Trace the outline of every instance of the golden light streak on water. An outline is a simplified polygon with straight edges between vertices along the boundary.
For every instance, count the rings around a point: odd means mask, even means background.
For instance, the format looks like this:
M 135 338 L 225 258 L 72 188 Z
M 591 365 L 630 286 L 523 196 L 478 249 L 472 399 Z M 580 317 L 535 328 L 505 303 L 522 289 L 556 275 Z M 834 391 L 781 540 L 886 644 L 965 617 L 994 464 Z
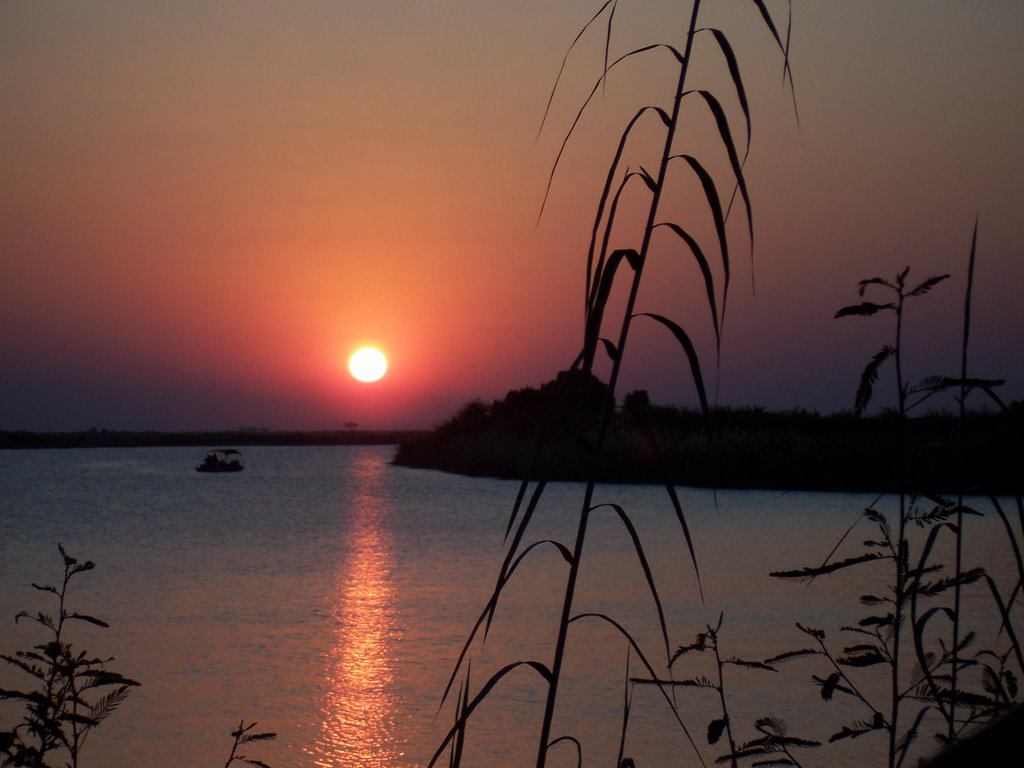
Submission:
M 345 514 L 350 518 L 344 560 L 338 575 L 336 600 L 333 611 L 335 637 L 327 665 L 321 724 L 316 744 L 308 751 L 322 768 L 380 768 L 399 764 L 403 754 L 393 736 L 397 706 L 394 693 L 393 645 L 401 636 L 392 626 L 394 595 L 390 572 L 392 564 L 391 537 L 386 527 L 386 510 L 379 494 L 380 473 L 386 468 L 378 462 L 367 464 L 346 503 Z

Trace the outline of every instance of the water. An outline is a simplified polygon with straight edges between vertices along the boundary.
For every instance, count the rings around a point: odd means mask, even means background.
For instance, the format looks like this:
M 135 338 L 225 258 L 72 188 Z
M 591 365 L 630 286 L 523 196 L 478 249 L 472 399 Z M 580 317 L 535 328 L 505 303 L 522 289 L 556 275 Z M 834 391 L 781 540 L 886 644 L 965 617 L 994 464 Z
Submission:
M 182 448 L 0 451 L 0 652 L 26 648 L 42 638 L 37 624 L 10 620 L 18 610 L 51 608 L 29 582 L 56 583 L 60 577 L 59 541 L 75 556 L 95 560 L 99 567 L 73 580 L 70 609 L 104 618 L 112 629 L 74 625 L 77 646 L 116 659 L 110 667 L 143 683 L 120 709 L 88 738 L 85 765 L 140 766 L 218 765 L 228 758 L 232 731 L 242 719 L 278 733 L 278 740 L 247 745 L 246 753 L 277 768 L 424 766 L 452 724 L 452 703 L 437 709 L 453 663 L 489 595 L 503 554 L 502 537 L 518 484 L 389 466 L 391 447 L 265 447 L 247 449 L 245 473 L 209 476 L 191 471 L 204 452 Z M 625 486 L 600 489 L 598 502 L 622 505 L 636 526 L 658 588 L 673 649 L 724 615 L 722 652 L 755 660 L 809 644 L 795 621 L 836 631 L 863 615 L 857 596 L 884 587 L 884 573 L 875 582 L 836 577 L 806 586 L 771 580 L 768 571 L 819 563 L 869 502 L 866 495 L 680 490 L 698 555 L 705 599 L 702 604 L 686 546 L 662 488 Z M 586 618 L 573 626 L 555 733 L 579 739 L 587 765 L 613 765 L 622 721 L 627 642 L 606 621 Z M 472 690 L 505 664 L 532 658 L 549 665 L 566 565 L 552 546 L 535 549 L 510 581 L 486 645 L 472 648 Z M 595 512 L 577 598 L 578 611 L 605 613 L 629 629 L 663 675 L 665 651 L 653 602 L 630 539 L 611 507 Z M 791 662 L 780 674 L 729 667 L 730 708 L 739 739 L 754 738 L 753 720 L 768 714 L 786 718 L 795 734 L 822 740 L 865 711 L 840 700 L 824 708 L 809 675 L 828 671 L 812 660 Z M 524 666 L 509 674 L 474 714 L 464 764 L 513 766 L 533 763 L 543 704 L 540 677 Z M 626 750 L 641 765 L 700 765 L 656 688 L 635 687 Z M 556 483 L 545 492 L 530 539 L 572 541 L 582 486 Z M 723 750 L 704 744 L 706 724 L 717 716 L 715 694 L 705 689 L 678 693 L 683 717 L 709 764 Z M 969 556 L 1000 572 L 1010 565 L 996 520 L 977 522 Z M 869 735 L 851 746 L 812 755 L 817 766 L 880 755 L 881 739 Z M 555 747 L 550 766 L 576 765 L 575 749 L 568 740 Z M 0 686 L 25 685 L 27 679 L 4 666 Z M 702 658 L 676 675 L 713 674 Z M 990 623 L 991 610 L 979 600 L 971 618 Z M 871 532 L 862 523 L 850 539 L 854 547 Z M 11 723 L 14 710 L 0 708 L 0 725 Z M 629 675 L 646 675 L 632 654 Z

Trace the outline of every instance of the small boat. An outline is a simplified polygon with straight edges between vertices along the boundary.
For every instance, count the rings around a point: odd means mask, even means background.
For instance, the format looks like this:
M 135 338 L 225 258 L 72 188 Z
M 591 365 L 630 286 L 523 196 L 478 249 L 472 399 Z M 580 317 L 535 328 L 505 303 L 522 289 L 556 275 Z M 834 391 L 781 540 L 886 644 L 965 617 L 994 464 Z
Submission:
M 209 451 L 202 463 L 196 466 L 196 470 L 200 472 L 236 472 L 241 471 L 245 468 L 240 459 L 240 451 L 228 448 L 229 449 L 218 449 Z

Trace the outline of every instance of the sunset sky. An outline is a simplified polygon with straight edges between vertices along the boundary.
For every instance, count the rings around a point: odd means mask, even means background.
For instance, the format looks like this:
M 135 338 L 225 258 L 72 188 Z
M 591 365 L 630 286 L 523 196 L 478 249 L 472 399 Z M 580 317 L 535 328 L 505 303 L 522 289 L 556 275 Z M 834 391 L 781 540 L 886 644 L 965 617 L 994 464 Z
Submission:
M 580 348 L 586 248 L 596 203 L 619 131 L 640 105 L 668 102 L 675 76 L 667 55 L 650 55 L 614 71 L 568 147 L 539 225 L 537 216 L 559 145 L 601 69 L 603 36 L 595 29 L 574 52 L 545 130 L 536 136 L 552 84 L 569 42 L 601 4 L 595 0 L 299 0 L 295 2 L 93 2 L 0 2 L 0 362 L 0 430 L 294 428 L 429 427 L 471 398 L 495 399 L 511 389 L 539 385 L 570 364 Z M 666 239 L 655 251 L 638 309 L 671 315 L 691 331 L 720 404 L 835 410 L 850 407 L 861 368 L 892 333 L 888 317 L 832 320 L 836 308 L 857 301 L 857 280 L 911 266 L 911 279 L 949 271 L 953 278 L 907 309 L 907 377 L 957 373 L 966 264 L 975 217 L 980 219 L 972 340 L 973 374 L 1008 379 L 1004 399 L 1024 398 L 1024 98 L 1024 2 L 794 0 L 791 55 L 799 112 L 797 123 L 777 48 L 750 0 L 707 0 L 703 25 L 721 27 L 733 40 L 751 104 L 754 135 L 746 171 L 754 206 L 754 268 L 739 216 L 732 220 L 733 280 L 718 373 L 700 274 Z M 656 402 L 696 403 L 683 361 L 660 327 L 638 323 L 625 362 L 621 392 L 645 387 Z M 620 0 L 611 44 L 616 54 L 650 42 L 683 43 L 688 3 Z M 721 57 L 706 36 L 694 49 L 695 83 L 718 92 L 740 137 L 744 125 Z M 708 121 L 696 101 L 676 147 L 725 170 Z M 345 370 L 349 353 L 362 344 L 377 344 L 390 358 L 387 376 L 372 385 L 354 381 Z M 682 189 L 676 218 L 707 235 L 706 209 Z M 640 135 L 635 162 L 652 163 L 654 132 Z M 620 246 L 639 246 L 639 230 L 621 232 Z M 784 28 L 787 4 L 768 2 Z

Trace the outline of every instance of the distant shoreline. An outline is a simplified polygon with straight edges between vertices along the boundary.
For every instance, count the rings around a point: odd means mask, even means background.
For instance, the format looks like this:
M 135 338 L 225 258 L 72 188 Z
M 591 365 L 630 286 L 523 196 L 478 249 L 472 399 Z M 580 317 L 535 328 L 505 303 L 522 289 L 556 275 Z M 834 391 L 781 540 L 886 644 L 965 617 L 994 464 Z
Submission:
M 400 466 L 439 470 L 463 475 L 513 479 L 584 482 L 593 477 L 600 483 L 659 484 L 726 489 L 892 493 L 900 490 L 898 441 L 884 418 L 850 423 L 843 417 L 819 417 L 806 414 L 762 414 L 757 424 L 730 413 L 712 437 L 698 427 L 645 429 L 621 424 L 610 432 L 600 464 L 594 464 L 592 433 L 523 433 L 497 428 L 458 433 L 441 429 L 431 433 L 419 433 L 399 443 L 393 463 Z M 915 494 L 965 492 L 1014 496 L 1023 493 L 1018 432 L 996 428 L 970 435 L 963 455 L 956 450 L 956 420 L 937 418 L 908 425 L 902 490 Z
M 539 387 L 510 391 L 504 399 L 487 403 L 474 400 L 432 431 L 416 433 L 399 443 L 393 463 L 403 466 L 436 469 L 472 476 L 614 483 L 647 483 L 720 488 L 870 492 L 953 493 L 959 491 L 1017 495 L 1023 492 L 1021 470 L 1024 403 L 1014 403 L 1001 412 L 968 412 L 962 421 L 952 414 L 931 412 L 903 420 L 891 410 L 867 417 L 846 412 L 826 416 L 806 411 L 771 412 L 761 408 L 716 407 L 707 412 L 651 404 L 646 391 L 629 392 L 617 408 L 605 383 L 587 374 L 572 370 Z M 612 414 L 601 433 L 598 416 Z
M 242 430 L 166 432 L 156 431 L 122 431 L 93 429 L 85 431 L 56 432 L 0 431 L 0 449 L 108 448 L 117 447 L 214 447 L 241 446 L 298 446 L 393 445 L 422 433 L 417 430 L 354 430 L 286 431 Z

